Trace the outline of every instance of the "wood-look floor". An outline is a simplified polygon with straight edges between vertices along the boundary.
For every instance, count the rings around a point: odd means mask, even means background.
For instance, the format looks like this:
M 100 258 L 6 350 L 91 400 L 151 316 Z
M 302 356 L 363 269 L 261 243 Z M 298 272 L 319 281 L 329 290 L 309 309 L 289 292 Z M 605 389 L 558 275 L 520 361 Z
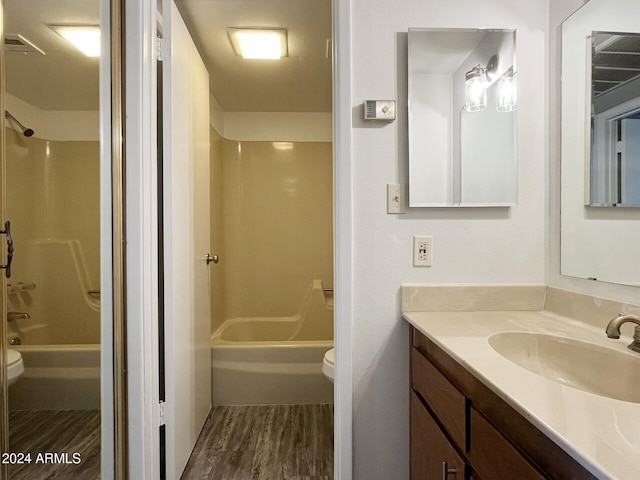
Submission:
M 11 480 L 95 480 L 100 478 L 100 410 L 84 410 L 28 411 L 10 411 L 9 424 L 9 436 L 10 452 L 31 453 L 31 464 L 11 465 L 9 469 Z M 79 464 L 58 462 L 73 462 L 73 453 L 81 455 Z M 59 454 L 57 459 L 43 456 L 47 453 Z
M 280 405 L 215 407 L 206 422 L 182 477 L 182 480 L 333 480 L 333 405 L 318 405 Z

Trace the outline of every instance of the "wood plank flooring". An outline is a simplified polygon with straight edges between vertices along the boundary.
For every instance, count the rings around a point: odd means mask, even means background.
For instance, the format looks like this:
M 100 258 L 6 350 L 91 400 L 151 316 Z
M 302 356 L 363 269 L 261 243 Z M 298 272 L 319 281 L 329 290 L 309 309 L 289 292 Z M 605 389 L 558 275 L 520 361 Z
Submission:
M 215 407 L 204 426 L 181 480 L 333 480 L 333 405 L 280 405 Z
M 269 405 L 265 406 L 235 406 L 214 408 L 204 427 L 181 480 L 333 480 L 333 405 Z M 98 410 L 81 411 L 15 411 L 10 413 L 10 451 L 15 452 L 31 453 L 32 463 L 10 466 L 10 480 L 95 480 L 100 478 L 100 414 Z M 79 465 L 60 463 L 36 463 L 37 453 L 68 453 L 71 462 L 73 452 L 82 455 Z
M 10 411 L 9 422 L 9 443 L 11 452 L 31 453 L 31 464 L 11 465 L 9 471 L 11 480 L 95 480 L 100 478 L 100 410 L 66 410 L 28 411 Z M 73 462 L 73 453 L 80 454 L 80 464 L 58 462 Z M 43 456 L 47 453 L 58 454 L 57 459 Z

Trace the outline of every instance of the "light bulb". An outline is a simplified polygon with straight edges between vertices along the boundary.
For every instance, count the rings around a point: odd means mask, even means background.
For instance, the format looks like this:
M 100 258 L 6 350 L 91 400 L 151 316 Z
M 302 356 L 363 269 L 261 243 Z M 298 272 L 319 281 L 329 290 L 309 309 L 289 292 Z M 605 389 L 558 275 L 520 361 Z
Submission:
M 469 112 L 475 112 L 483 110 L 487 107 L 487 96 L 486 92 L 487 86 L 487 82 L 485 74 L 478 65 L 466 74 L 465 88 L 466 106 L 466 110 Z
M 498 87 L 497 104 L 496 108 L 498 112 L 510 112 L 515 110 L 517 102 L 517 90 L 514 76 L 510 75 L 505 75 L 499 80 Z

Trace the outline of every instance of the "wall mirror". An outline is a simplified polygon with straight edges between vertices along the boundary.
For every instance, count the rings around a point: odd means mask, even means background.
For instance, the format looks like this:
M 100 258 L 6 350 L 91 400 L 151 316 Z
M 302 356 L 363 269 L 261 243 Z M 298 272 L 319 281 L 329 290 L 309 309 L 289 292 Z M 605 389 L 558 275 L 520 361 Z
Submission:
M 409 176 L 409 204 L 413 207 L 511 206 L 517 204 L 517 162 L 516 131 L 517 119 L 517 70 L 515 50 L 515 30 L 423 29 L 414 28 L 408 31 Z
M 561 274 L 571 276 L 615 283 L 640 286 L 640 208 L 640 149 L 640 26 L 637 21 L 640 16 L 640 3 L 635 0 L 590 0 L 562 24 L 561 221 Z

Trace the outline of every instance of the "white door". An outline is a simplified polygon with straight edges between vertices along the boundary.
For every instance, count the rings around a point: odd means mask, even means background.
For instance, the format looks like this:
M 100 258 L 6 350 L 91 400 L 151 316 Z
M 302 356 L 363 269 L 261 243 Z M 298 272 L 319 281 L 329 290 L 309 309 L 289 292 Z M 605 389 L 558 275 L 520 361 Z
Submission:
M 165 276 L 165 383 L 166 465 L 167 479 L 179 479 L 211 407 L 209 274 L 206 259 L 209 243 L 209 81 L 206 69 L 173 0 L 166 0 L 164 6 L 164 37 L 169 46 L 169 53 L 163 63 L 164 206 Z

